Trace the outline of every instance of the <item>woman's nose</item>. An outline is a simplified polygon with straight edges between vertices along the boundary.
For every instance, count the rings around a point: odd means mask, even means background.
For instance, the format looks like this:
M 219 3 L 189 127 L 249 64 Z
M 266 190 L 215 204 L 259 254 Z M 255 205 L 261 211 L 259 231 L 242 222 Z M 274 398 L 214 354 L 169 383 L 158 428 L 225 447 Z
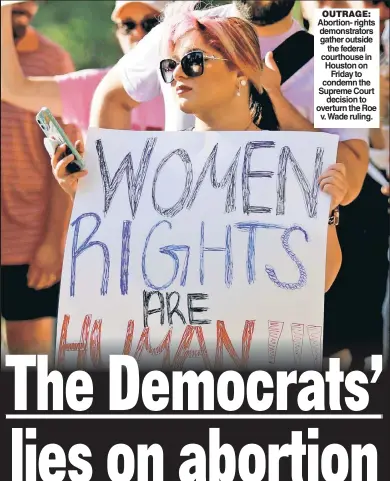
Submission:
M 187 78 L 187 77 L 183 71 L 181 63 L 178 63 L 178 64 L 175 69 L 173 73 L 173 79 L 177 81 L 178 80 L 183 78 Z

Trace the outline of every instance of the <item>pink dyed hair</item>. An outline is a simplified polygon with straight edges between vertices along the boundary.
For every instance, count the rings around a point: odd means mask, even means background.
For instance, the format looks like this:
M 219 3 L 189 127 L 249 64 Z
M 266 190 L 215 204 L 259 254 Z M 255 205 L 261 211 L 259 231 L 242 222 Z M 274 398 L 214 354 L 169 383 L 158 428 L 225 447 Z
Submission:
M 171 55 L 178 40 L 191 30 L 197 31 L 202 37 L 206 44 L 220 53 L 222 57 L 227 59 L 229 67 L 237 70 L 247 77 L 260 93 L 262 89 L 260 81 L 262 66 L 258 37 L 250 22 L 242 18 L 234 17 L 213 17 L 197 13 L 194 8 L 198 2 L 183 2 L 171 2 L 165 10 L 163 25 L 165 26 L 165 33 L 164 46 L 167 54 Z
M 223 58 L 227 59 L 229 68 L 236 70 L 248 78 L 250 87 L 250 109 L 255 123 L 261 127 L 270 130 L 278 130 L 278 123 L 269 97 L 263 90 L 261 83 L 261 73 L 263 66 L 258 37 L 251 23 L 244 18 L 208 16 L 201 12 L 195 12 L 195 7 L 199 2 L 176 1 L 168 4 L 164 14 L 164 19 L 162 23 L 164 30 L 162 47 L 165 55 L 171 56 L 179 39 L 190 31 L 196 31 L 201 35 L 206 44 L 221 54 Z M 261 124 L 262 117 L 267 117 L 267 124 Z

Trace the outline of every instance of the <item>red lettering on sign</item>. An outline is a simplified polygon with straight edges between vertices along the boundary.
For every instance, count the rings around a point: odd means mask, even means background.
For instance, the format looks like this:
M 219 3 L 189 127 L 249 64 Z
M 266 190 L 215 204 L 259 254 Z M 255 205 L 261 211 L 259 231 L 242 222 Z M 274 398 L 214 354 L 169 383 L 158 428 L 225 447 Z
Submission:
M 248 362 L 255 324 L 255 320 L 246 320 L 242 336 L 242 355 L 241 360 L 234 348 L 230 338 L 226 330 L 225 323 L 224 321 L 217 321 L 217 341 L 215 363 L 215 369 L 222 369 L 223 363 L 223 348 L 225 348 L 233 361 L 234 361 L 237 367 L 242 368 L 246 368 Z
M 150 327 L 144 328 L 142 333 L 134 356 L 137 361 L 139 360 L 144 349 L 150 354 L 154 356 L 157 356 L 164 352 L 162 363 L 162 368 L 167 368 L 170 364 L 170 348 L 172 333 L 173 328 L 171 327 L 163 340 L 156 348 L 152 348 L 150 342 Z
M 65 357 L 65 352 L 78 352 L 77 361 L 77 367 L 80 368 L 84 366 L 87 352 L 88 342 L 90 327 L 92 320 L 92 315 L 86 315 L 83 322 L 80 338 L 79 342 L 69 343 L 67 339 L 68 329 L 70 321 L 70 316 L 65 314 L 64 319 L 62 326 L 59 344 L 58 349 L 58 359 L 57 361 L 59 365 L 63 364 Z
M 177 370 L 181 370 L 183 366 L 187 359 L 192 358 L 202 357 L 205 365 L 205 369 L 211 369 L 211 364 L 208 355 L 205 342 L 203 331 L 201 327 L 197 326 L 187 326 L 184 332 L 179 346 L 173 361 L 173 369 Z M 189 350 L 193 337 L 195 333 L 198 340 L 199 349 L 195 350 Z

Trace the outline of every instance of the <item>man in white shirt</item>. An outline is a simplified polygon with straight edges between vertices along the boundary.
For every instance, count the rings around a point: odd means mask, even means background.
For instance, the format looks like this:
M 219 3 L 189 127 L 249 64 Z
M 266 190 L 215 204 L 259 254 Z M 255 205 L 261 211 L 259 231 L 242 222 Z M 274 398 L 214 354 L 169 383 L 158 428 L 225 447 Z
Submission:
M 313 126 L 314 112 L 314 59 L 311 60 L 280 87 L 280 73 L 270 53 L 293 34 L 303 28 L 291 17 L 295 0 L 274 0 L 272 1 L 253 1 L 249 2 L 239 1 L 211 9 L 199 11 L 199 15 L 207 15 L 227 17 L 234 16 L 242 16 L 243 9 L 248 13 L 259 38 L 262 55 L 267 54 L 262 79 L 263 86 L 271 98 L 281 130 L 300 131 L 315 131 Z M 170 85 L 164 83 L 159 72 L 160 46 L 162 39 L 163 25 L 159 25 L 143 39 L 133 51 L 123 57 L 105 78 L 96 91 L 91 111 L 91 126 L 115 129 L 123 129 L 123 123 L 128 119 L 129 111 L 141 103 L 151 100 L 162 92 L 164 97 L 166 117 L 166 131 L 176 131 L 189 128 L 194 125 L 194 117 L 183 113 L 174 101 Z M 347 169 L 347 178 L 350 187 L 342 205 L 352 202 L 359 194 L 368 166 L 368 131 L 364 129 L 326 129 L 327 132 L 339 135 L 340 141 L 339 148 L 342 160 Z

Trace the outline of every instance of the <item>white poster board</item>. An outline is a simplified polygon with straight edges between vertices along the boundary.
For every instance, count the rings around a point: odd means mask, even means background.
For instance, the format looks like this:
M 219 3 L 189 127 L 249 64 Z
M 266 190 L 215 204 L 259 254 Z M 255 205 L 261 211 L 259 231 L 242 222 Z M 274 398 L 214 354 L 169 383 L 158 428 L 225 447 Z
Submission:
M 321 133 L 285 132 L 136 132 L 91 129 L 88 134 L 85 157 L 89 174 L 79 185 L 68 235 L 62 278 L 57 337 L 57 367 L 105 367 L 110 354 L 128 354 L 137 358 L 141 369 L 240 369 L 321 368 L 326 244 L 330 198 L 319 191 L 317 179 L 321 172 L 336 159 L 338 136 Z

